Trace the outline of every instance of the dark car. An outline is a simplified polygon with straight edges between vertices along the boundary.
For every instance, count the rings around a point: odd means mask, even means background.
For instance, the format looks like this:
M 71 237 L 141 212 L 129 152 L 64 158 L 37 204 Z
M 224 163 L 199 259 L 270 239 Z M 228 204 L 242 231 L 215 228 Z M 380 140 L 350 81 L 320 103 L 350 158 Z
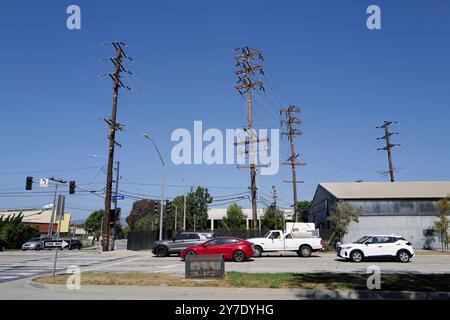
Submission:
M 165 240 L 155 241 L 152 246 L 152 253 L 159 257 L 163 257 L 167 256 L 171 254 L 179 254 L 187 247 L 200 245 L 206 241 L 210 239 L 215 237 L 216 235 L 212 233 L 188 232 L 182 232 L 171 239 Z
M 4 251 L 8 249 L 9 246 L 7 242 L 1 239 L 0 240 L 0 251 Z
M 71 239 L 67 240 L 64 240 L 70 244 L 65 248 L 68 248 L 70 250 L 76 249 L 80 250 L 82 247 L 82 242 L 78 239 Z

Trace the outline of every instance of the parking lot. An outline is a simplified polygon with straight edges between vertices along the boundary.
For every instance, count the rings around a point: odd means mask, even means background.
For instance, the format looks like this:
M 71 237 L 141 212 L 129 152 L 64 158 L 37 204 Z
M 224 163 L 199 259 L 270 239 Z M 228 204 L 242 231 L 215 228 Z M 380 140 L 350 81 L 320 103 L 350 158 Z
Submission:
M 226 262 L 226 271 L 251 272 L 291 272 L 308 273 L 331 272 L 366 272 L 368 266 L 376 264 L 381 268 L 381 272 L 390 273 L 450 273 L 450 255 L 432 254 L 417 254 L 410 263 L 400 263 L 393 261 L 373 261 L 357 263 L 347 262 L 340 259 L 332 251 L 330 253 L 315 253 L 311 258 L 299 258 L 295 253 L 273 254 L 265 254 L 261 257 L 252 259 L 242 263 Z M 150 251 L 134 251 L 120 250 L 102 253 L 92 249 L 90 250 L 60 251 L 58 257 L 57 272 L 63 272 L 70 266 L 79 266 L 82 272 L 90 271 L 103 272 L 166 272 L 184 275 L 184 263 L 178 256 L 162 257 L 155 257 Z M 12 251 L 0 252 L 0 283 L 9 282 L 51 273 L 53 268 L 54 251 Z

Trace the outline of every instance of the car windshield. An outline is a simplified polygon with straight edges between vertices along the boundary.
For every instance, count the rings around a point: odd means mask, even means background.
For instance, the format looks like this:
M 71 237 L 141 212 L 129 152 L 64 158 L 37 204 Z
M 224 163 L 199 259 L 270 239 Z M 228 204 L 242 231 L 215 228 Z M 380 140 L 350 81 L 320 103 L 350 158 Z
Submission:
M 361 238 L 354 242 L 355 243 L 361 244 L 363 243 L 371 237 L 369 236 L 365 236 Z
M 263 238 L 267 238 L 271 232 L 272 231 L 267 231 L 263 236 Z

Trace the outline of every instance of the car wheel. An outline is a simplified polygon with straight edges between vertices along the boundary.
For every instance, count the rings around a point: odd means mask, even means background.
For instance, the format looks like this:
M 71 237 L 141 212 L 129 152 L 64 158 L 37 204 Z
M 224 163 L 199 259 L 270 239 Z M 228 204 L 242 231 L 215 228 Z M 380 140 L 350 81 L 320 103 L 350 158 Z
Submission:
M 168 254 L 168 249 L 162 246 L 156 249 L 156 255 L 159 257 L 166 257 Z
M 254 257 L 261 257 L 262 255 L 263 249 L 259 246 L 255 246 L 254 249 Z
M 191 257 L 195 257 L 197 255 L 195 251 L 191 250 L 192 251 L 188 251 L 186 254 L 186 260 L 190 258 Z
M 81 250 L 81 246 L 77 246 L 79 247 L 76 249 Z
M 404 250 L 400 250 L 397 254 L 397 258 L 399 262 L 404 263 L 406 263 L 410 261 L 410 257 L 411 257 L 408 251 Z
M 350 257 L 352 261 L 357 263 L 362 261 L 363 257 L 363 253 L 361 251 L 357 250 L 350 252 Z
M 298 252 L 298 255 L 301 257 L 310 257 L 312 252 L 312 251 L 311 247 L 307 245 L 302 245 L 304 246 L 301 246 Z
M 39 247 L 38 245 L 35 249 L 36 251 L 40 251 L 41 249 L 40 245 Z
M 243 251 L 239 250 L 238 250 L 233 253 L 233 260 L 236 262 L 243 262 L 245 259 L 245 255 Z

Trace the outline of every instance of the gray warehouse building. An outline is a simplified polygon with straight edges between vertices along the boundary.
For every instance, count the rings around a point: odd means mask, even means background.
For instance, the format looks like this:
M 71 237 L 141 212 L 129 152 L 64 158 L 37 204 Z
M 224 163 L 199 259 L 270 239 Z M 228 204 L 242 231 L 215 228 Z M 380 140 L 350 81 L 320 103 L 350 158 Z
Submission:
M 309 215 L 309 221 L 314 222 L 319 229 L 323 238 L 327 239 L 332 231 L 328 218 L 333 209 L 338 202 L 344 201 L 356 208 L 362 209 L 362 213 L 359 219 L 359 223 L 352 222 L 349 227 L 349 231 L 343 240 L 345 242 L 355 241 L 362 236 L 370 234 L 395 234 L 403 236 L 412 243 L 415 248 L 422 249 L 435 249 L 440 248 L 441 244 L 439 237 L 434 233 L 434 223 L 437 219 L 436 204 L 440 199 L 450 195 L 450 182 L 346 182 L 342 183 L 320 183 L 316 190 Z

